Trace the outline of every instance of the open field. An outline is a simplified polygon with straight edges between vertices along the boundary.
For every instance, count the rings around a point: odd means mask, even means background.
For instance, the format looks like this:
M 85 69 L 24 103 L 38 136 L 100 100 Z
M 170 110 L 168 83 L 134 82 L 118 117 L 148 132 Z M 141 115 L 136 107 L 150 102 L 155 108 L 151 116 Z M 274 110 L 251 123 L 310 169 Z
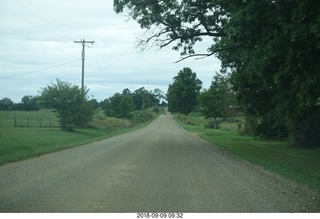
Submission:
M 192 125 L 179 121 L 178 122 L 179 124 L 189 131 L 197 133 L 203 138 L 216 145 L 221 147 L 246 160 L 259 165 L 266 169 L 277 173 L 295 181 L 310 186 L 319 190 L 320 188 L 320 173 L 319 169 L 320 163 L 320 149 L 310 150 L 289 147 L 290 143 L 287 141 L 280 141 L 256 138 L 251 136 L 239 135 L 236 131 L 237 124 L 233 123 L 222 123 L 219 129 L 207 129 L 200 125 Z
M 27 112 L 17 111 L 10 112 L 6 111 L 0 111 L 1 124 L 0 125 L 0 165 L 10 162 L 18 161 L 43 154 L 61 150 L 85 144 L 91 142 L 97 141 L 124 133 L 146 125 L 146 123 L 134 126 L 126 124 L 129 122 L 113 118 L 104 118 L 96 119 L 92 122 L 101 126 L 101 127 L 82 129 L 77 129 L 72 132 L 66 132 L 59 128 L 27 127 L 14 127 L 11 121 L 15 114 L 20 117 L 45 118 L 57 118 L 55 113 L 48 111 Z M 104 127 L 108 127 L 107 123 L 111 123 L 112 129 L 107 129 Z

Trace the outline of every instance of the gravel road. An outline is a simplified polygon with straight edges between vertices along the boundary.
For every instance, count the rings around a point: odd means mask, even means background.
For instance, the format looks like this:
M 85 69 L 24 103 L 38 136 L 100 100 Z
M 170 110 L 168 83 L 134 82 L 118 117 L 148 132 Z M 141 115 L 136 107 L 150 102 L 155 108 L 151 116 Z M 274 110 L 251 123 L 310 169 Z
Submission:
M 297 184 L 240 159 L 226 151 L 212 145 L 179 127 L 170 115 L 163 115 L 146 127 L 138 130 L 105 140 L 19 162 L 8 164 L 0 167 L 0 212 L 151 212 L 320 212 L 320 196 L 319 192 Z

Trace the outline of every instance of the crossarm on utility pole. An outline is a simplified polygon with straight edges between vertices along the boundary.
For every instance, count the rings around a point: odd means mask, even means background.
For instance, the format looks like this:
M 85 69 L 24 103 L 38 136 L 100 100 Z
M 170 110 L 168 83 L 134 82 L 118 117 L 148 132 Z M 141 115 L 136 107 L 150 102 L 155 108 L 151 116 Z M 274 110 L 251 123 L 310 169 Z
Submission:
M 82 92 L 84 95 L 84 69 L 85 53 L 85 46 L 86 44 L 90 44 L 94 45 L 92 44 L 96 42 L 92 41 L 87 41 L 84 39 L 79 41 L 75 40 L 74 43 L 81 43 L 82 45 L 82 51 L 81 55 L 82 59 L 82 73 L 81 86 Z

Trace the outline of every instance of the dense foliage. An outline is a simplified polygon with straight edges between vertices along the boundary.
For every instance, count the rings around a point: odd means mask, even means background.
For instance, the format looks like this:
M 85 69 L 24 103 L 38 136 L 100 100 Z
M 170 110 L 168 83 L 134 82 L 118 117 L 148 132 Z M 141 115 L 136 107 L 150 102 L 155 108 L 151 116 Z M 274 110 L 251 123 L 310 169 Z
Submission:
M 249 1 L 227 0 L 169 0 L 154 1 L 144 0 L 114 0 L 114 8 L 116 12 L 128 12 L 131 17 L 139 23 L 142 28 L 147 30 L 141 42 L 141 46 L 156 45 L 160 48 L 170 45 L 181 53 L 182 59 L 194 56 L 210 56 L 216 54 L 222 63 L 222 71 L 231 73 L 232 86 L 247 116 L 248 124 L 255 134 L 278 138 L 292 136 L 294 146 L 309 148 L 319 146 L 320 138 L 320 76 L 319 72 L 320 64 L 320 1 L 300 0 L 259 0 Z M 195 51 L 194 45 L 202 41 L 204 37 L 212 38 L 213 43 L 209 45 L 206 53 Z
M 56 109 L 59 114 L 60 122 L 61 125 L 64 130 L 72 131 L 76 127 L 85 127 L 92 118 L 94 112 L 92 103 L 87 96 L 88 90 L 82 91 L 82 89 L 75 85 L 73 85 L 67 82 L 61 81 L 57 79 L 57 83 L 55 84 L 47 85 L 47 87 L 41 89 L 41 94 L 39 98 L 40 101 L 43 106 L 50 109 Z
M 128 89 L 124 89 L 121 93 L 116 93 L 111 97 L 105 100 L 103 104 L 105 111 L 106 116 L 121 118 L 132 119 L 138 121 L 144 121 L 145 117 L 149 117 L 151 115 L 143 113 L 144 112 L 138 113 L 138 111 L 142 111 L 151 108 L 156 108 L 160 106 L 160 101 L 164 99 L 164 95 L 161 90 L 157 89 L 153 91 L 148 91 L 143 87 L 142 87 L 132 92 Z
M 14 107 L 14 103 L 10 98 L 4 97 L 6 98 L 2 98 L 0 101 L 0 110 L 10 110 Z
M 106 106 L 105 113 L 107 116 L 119 118 L 123 118 L 130 119 L 131 117 L 131 113 L 134 109 L 134 106 L 133 99 L 130 91 L 129 93 L 128 90 L 125 89 L 122 93 L 117 93 L 115 94 L 106 101 Z
M 189 68 L 184 68 L 178 72 L 178 75 L 173 78 L 173 83 L 169 85 L 167 93 L 168 103 L 168 107 L 169 111 L 175 113 L 175 112 L 182 113 L 186 115 L 193 111 L 195 107 L 198 103 L 198 96 L 202 87 L 202 81 L 198 79 L 196 73 Z
M 38 98 L 37 96 L 25 95 L 21 100 L 21 102 L 19 103 L 14 103 L 10 98 L 6 97 L 1 99 L 0 102 L 0 110 L 17 110 L 30 111 L 39 110 Z
M 313 1 L 297 1 L 251 1 L 230 9 L 230 21 L 226 26 L 230 33 L 228 39 L 222 39 L 215 45 L 216 49 L 222 48 L 226 45 L 237 46 L 234 50 L 226 52 L 220 52 L 219 57 L 222 62 L 224 70 L 231 69 L 233 73 L 233 81 L 234 87 L 238 94 L 239 99 L 255 129 L 254 133 L 271 137 L 286 137 L 291 133 L 295 145 L 301 147 L 314 147 L 319 145 L 320 135 L 320 108 L 317 103 L 320 96 L 320 76 L 319 72 L 320 62 L 320 3 Z
M 211 118 L 215 120 L 219 118 L 226 118 L 231 116 L 235 116 L 238 109 L 238 107 L 235 93 L 232 90 L 230 82 L 228 78 L 221 74 L 217 74 L 214 78 L 209 89 L 202 91 L 200 95 L 199 94 L 199 99 L 200 111 L 204 114 L 206 118 Z

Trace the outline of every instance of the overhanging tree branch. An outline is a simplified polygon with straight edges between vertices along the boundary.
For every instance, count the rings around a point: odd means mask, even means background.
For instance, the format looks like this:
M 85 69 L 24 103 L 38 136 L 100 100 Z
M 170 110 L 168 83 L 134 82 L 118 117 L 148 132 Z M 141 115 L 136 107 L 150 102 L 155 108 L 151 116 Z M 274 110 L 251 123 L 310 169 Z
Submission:
M 230 50 L 233 50 L 238 48 L 242 46 L 239 45 L 237 46 L 229 47 L 217 49 L 211 52 L 212 53 L 199 54 L 195 54 L 189 55 L 185 57 L 183 57 L 177 61 L 173 62 L 176 63 L 178 63 L 184 60 L 194 57 L 199 57 L 195 59 L 197 60 L 202 59 L 203 59 L 211 56 L 219 52 Z

